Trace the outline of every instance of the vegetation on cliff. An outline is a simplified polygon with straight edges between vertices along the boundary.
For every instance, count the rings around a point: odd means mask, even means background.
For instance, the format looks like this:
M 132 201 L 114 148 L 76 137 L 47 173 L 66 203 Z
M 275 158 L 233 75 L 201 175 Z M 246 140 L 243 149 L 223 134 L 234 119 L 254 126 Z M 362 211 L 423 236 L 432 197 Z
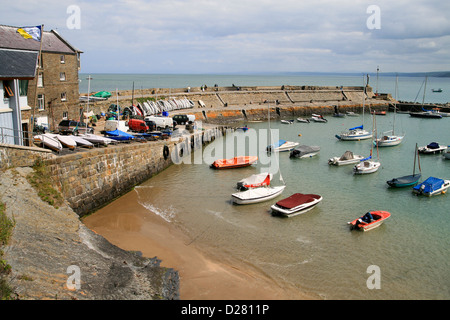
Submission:
M 29 182 L 38 193 L 39 197 L 44 201 L 56 208 L 57 208 L 63 204 L 64 200 L 60 192 L 53 187 L 54 183 L 49 172 L 48 168 L 42 160 L 38 158 L 32 167 L 34 171 L 27 177 Z
M 14 222 L 6 216 L 5 207 L 4 203 L 0 202 L 0 300 L 7 300 L 11 299 L 12 290 L 6 280 L 6 276 L 9 272 L 11 268 L 7 262 L 3 258 L 3 246 L 7 245 L 12 232 L 14 226 Z

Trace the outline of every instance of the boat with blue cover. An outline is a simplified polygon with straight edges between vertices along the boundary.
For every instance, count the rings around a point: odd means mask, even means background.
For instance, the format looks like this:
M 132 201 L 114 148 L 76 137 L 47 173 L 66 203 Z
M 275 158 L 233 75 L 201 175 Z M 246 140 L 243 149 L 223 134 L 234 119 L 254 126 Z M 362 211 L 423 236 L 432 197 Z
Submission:
M 135 137 L 132 135 L 123 131 L 117 129 L 113 131 L 106 131 L 106 135 L 111 139 L 121 141 L 126 141 L 134 139 Z
M 429 177 L 423 182 L 413 187 L 413 193 L 420 195 L 431 196 L 443 193 L 445 193 L 450 186 L 450 180 L 446 180 L 434 177 Z

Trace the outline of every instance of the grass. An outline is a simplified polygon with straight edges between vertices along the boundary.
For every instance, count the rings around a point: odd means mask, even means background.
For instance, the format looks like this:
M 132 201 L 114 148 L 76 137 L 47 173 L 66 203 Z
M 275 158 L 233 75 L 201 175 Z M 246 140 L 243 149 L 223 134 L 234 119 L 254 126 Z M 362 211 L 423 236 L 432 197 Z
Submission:
M 11 299 L 13 291 L 10 287 L 6 279 L 6 275 L 10 272 L 11 267 L 3 258 L 4 254 L 2 250 L 3 246 L 7 245 L 14 227 L 14 222 L 6 216 L 5 208 L 6 209 L 4 204 L 0 202 L 0 300 L 7 300 Z
M 57 208 L 62 204 L 64 200 L 60 192 L 53 187 L 53 181 L 47 167 L 43 161 L 39 159 L 34 163 L 33 168 L 34 172 L 27 177 L 29 182 L 37 191 L 40 198 L 44 201 L 53 206 Z

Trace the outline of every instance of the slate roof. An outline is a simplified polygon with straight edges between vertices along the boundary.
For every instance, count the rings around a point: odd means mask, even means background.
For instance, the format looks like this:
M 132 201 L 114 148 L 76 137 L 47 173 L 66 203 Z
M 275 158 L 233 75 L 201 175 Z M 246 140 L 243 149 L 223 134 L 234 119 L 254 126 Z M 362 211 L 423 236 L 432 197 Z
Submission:
M 35 73 L 37 61 L 38 52 L 34 51 L 15 50 L 9 49 L 0 49 L 0 79 L 31 79 L 35 77 Z
M 25 50 L 39 51 L 40 46 L 40 42 L 32 39 L 26 39 L 21 36 L 17 31 L 18 27 L 0 25 L 0 48 L 18 49 Z M 45 31 L 44 30 L 42 40 L 43 38 L 42 49 L 43 52 L 51 52 L 69 54 L 74 54 L 81 51 L 77 49 L 71 45 L 64 39 L 54 30 L 49 31 Z

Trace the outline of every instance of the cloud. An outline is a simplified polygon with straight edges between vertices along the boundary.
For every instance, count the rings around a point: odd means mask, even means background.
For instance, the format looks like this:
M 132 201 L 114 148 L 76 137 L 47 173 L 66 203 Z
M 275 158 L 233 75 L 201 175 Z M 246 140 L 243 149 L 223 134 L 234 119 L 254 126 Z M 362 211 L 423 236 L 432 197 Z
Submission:
M 84 51 L 82 58 L 82 72 L 200 73 L 279 71 L 334 71 L 339 72 L 372 70 L 377 65 L 387 65 L 402 69 L 396 71 L 423 71 L 416 61 L 427 58 L 427 67 L 450 69 L 449 62 L 442 58 L 449 50 L 450 23 L 446 16 L 450 9 L 450 3 L 446 1 L 399 0 L 395 2 L 384 0 L 370 2 L 363 0 L 325 0 L 311 1 L 285 0 L 224 0 L 220 1 L 202 0 L 120 0 L 110 1 L 42 0 L 38 2 L 22 0 L 20 4 L 14 2 L 1 10 L 0 17 L 2 23 L 13 25 L 44 23 L 46 29 L 54 28 L 72 44 Z M 369 30 L 365 24 L 370 15 L 365 11 L 372 2 L 380 7 L 381 29 Z M 68 17 L 66 10 L 69 5 L 79 6 L 81 14 L 81 29 L 74 30 L 67 28 L 66 21 Z

